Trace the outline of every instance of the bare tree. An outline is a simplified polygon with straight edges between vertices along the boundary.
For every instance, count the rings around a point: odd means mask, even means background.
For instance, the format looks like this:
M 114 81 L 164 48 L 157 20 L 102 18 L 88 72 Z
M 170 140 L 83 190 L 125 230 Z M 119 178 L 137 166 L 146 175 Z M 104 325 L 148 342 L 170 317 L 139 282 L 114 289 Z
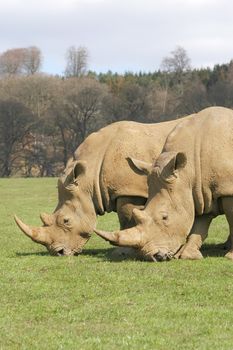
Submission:
M 73 46 L 71 46 L 67 51 L 66 57 L 67 61 L 65 72 L 66 77 L 79 77 L 85 75 L 88 65 L 88 58 L 89 56 L 87 48 L 81 46 L 77 48 Z
M 22 67 L 26 75 L 32 75 L 39 72 L 42 64 L 42 54 L 39 48 L 35 47 L 36 46 L 31 46 L 31 47 L 24 49 L 24 56 L 23 63 Z
M 36 75 L 24 76 L 19 76 L 0 79 L 0 101 L 5 101 L 9 107 L 9 101 L 13 101 L 24 106 L 24 109 L 29 111 L 33 117 L 33 129 L 30 129 L 31 133 L 31 137 L 27 139 L 27 143 L 24 139 L 24 148 L 21 147 L 21 163 L 13 162 L 14 164 L 18 164 L 21 173 L 28 176 L 37 174 L 38 173 L 45 175 L 52 175 L 53 172 L 52 165 L 59 163 L 58 154 L 59 134 L 57 129 L 54 125 L 54 120 L 50 111 L 51 107 L 54 103 L 60 89 L 60 84 L 62 84 L 62 79 L 37 74 Z M 60 147 L 60 162 L 62 157 L 62 152 Z M 19 147 L 17 142 L 17 149 Z M 20 118 L 22 118 L 18 112 Z
M 25 138 L 23 153 L 24 157 L 23 162 L 23 171 L 20 171 L 26 176 L 54 176 L 55 172 L 54 169 L 56 166 L 57 172 L 59 167 L 59 160 L 60 160 L 58 155 L 55 151 L 56 146 L 55 146 L 54 142 L 57 135 L 48 135 L 43 133 L 39 135 L 35 130 L 31 133 Z
M 170 56 L 164 57 L 161 64 L 161 69 L 163 73 L 163 84 L 162 82 L 164 92 L 163 109 L 163 114 L 166 114 L 168 96 L 170 87 L 175 87 L 178 91 L 178 95 L 182 96 L 183 92 L 183 87 L 187 72 L 189 72 L 191 68 L 190 59 L 187 54 L 186 50 L 182 46 L 178 46 L 175 50 L 170 53 Z
M 52 77 L 36 74 L 37 75 L 24 76 L 10 81 L 7 85 L 11 84 L 11 95 L 14 94 L 14 98 L 22 103 L 31 110 L 34 116 L 39 119 L 46 117 L 46 114 L 53 102 L 59 88 L 59 78 Z M 0 90 L 1 88 L 1 82 L 0 84 Z
M 106 92 L 105 86 L 94 79 L 86 78 L 70 78 L 64 81 L 63 92 L 63 99 L 57 100 L 57 103 L 54 108 L 55 123 L 60 132 L 61 137 L 63 144 L 63 156 L 64 165 L 67 161 L 69 156 L 74 152 L 77 147 L 87 136 L 91 132 L 103 126 L 102 109 L 102 102 Z
M 32 115 L 28 109 L 24 107 L 21 103 L 15 101 L 9 100 L 7 101 L 0 101 L 0 165 L 0 172 L 1 176 L 6 177 L 11 175 L 13 167 L 15 163 L 22 155 L 22 145 L 24 137 L 27 135 L 32 125 L 33 119 Z
M 191 67 L 190 63 L 190 59 L 187 54 L 186 50 L 182 47 L 181 46 L 177 46 L 177 48 L 171 52 L 170 56 L 164 57 L 161 64 L 161 69 L 166 72 L 171 73 L 181 74 L 189 70 L 190 70 Z
M 8 50 L 1 54 L 0 59 L 0 71 L 1 75 L 10 76 L 23 73 L 22 72 L 22 68 L 24 60 L 24 54 L 25 50 L 21 48 L 16 48 L 18 49 L 12 49 Z
M 124 119 L 137 121 L 144 122 L 146 121 L 149 108 L 149 106 L 147 102 L 147 91 L 146 87 L 140 85 L 134 82 L 126 81 L 121 90 L 119 96 L 121 100 L 122 108 L 122 118 Z
M 111 118 L 111 121 L 127 120 L 131 120 L 143 122 L 148 121 L 148 115 L 150 111 L 150 105 L 147 98 L 148 94 L 148 87 L 143 85 L 139 85 L 136 81 L 129 79 L 124 79 L 119 86 L 111 87 L 111 91 L 106 97 L 104 103 L 104 107 L 105 115 Z
M 158 122 L 163 120 L 168 119 L 171 111 L 172 101 L 173 95 L 171 91 L 170 90 L 169 92 L 167 87 L 161 86 L 161 84 L 156 83 L 152 83 L 154 84 L 151 84 L 150 89 L 148 95 L 148 99 L 150 106 L 150 120 L 154 122 Z
M 176 110 L 178 115 L 186 115 L 199 112 L 200 110 L 205 108 L 209 106 L 210 104 L 207 97 L 207 92 L 206 88 L 202 82 L 197 78 L 199 77 L 193 77 L 192 81 L 190 81 L 186 84 L 184 88 L 184 92 L 180 100 L 180 102 Z
M 42 55 L 40 49 L 34 46 L 27 48 L 19 48 L 11 49 L 6 51 L 0 55 L 0 74 L 4 76 L 10 76 L 26 74 L 27 75 L 31 75 L 39 72 L 42 62 Z

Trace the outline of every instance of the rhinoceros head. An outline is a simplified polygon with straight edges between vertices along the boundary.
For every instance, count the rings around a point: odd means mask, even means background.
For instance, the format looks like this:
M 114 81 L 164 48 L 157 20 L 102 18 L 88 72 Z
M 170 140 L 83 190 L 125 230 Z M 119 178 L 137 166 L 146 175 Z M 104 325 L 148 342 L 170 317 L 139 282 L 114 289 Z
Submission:
M 144 210 L 133 209 L 133 214 L 136 224 L 136 226 L 126 230 L 111 232 L 107 232 L 96 230 L 94 231 L 106 240 L 115 245 L 124 246 L 130 246 L 139 249 L 142 255 L 147 259 L 157 261 L 169 260 L 180 248 L 184 243 L 194 221 L 194 207 L 191 187 L 184 174 L 187 161 L 185 154 L 180 152 L 164 152 L 159 157 L 153 166 L 142 161 L 138 162 L 138 169 L 148 173 L 148 179 L 149 195 Z M 136 166 L 138 161 L 133 160 Z
M 34 241 L 47 247 L 47 248 L 52 255 L 72 255 L 80 253 L 85 244 L 90 237 L 95 226 L 96 218 L 96 213 L 91 195 L 92 189 L 86 173 L 87 167 L 85 161 L 77 161 L 71 169 L 69 168 L 66 175 L 58 180 L 58 192 L 59 202 L 53 214 L 41 214 L 41 219 L 43 223 L 43 227 L 31 227 L 23 223 L 19 218 L 15 216 L 15 220 L 20 229 L 29 237 Z

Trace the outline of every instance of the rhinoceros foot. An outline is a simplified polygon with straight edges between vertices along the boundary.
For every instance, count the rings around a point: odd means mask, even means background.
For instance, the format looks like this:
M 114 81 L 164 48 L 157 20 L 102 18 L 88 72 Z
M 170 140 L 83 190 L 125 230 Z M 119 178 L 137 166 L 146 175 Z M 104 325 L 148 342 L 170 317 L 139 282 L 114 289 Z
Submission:
M 223 244 L 223 249 L 225 250 L 229 250 L 231 246 L 231 240 L 230 235 L 225 242 Z
M 203 256 L 201 252 L 199 252 L 201 251 L 192 247 L 185 247 L 183 251 L 182 252 L 179 257 L 180 259 L 193 260 L 198 260 L 203 259 Z
M 231 260 L 233 260 L 233 251 L 229 251 L 225 256 L 227 258 Z

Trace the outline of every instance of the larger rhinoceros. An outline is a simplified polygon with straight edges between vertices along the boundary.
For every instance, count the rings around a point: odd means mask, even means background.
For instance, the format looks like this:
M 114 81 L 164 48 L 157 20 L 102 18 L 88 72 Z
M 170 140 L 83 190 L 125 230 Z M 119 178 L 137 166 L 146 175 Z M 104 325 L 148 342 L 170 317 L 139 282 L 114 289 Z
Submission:
M 201 258 L 199 249 L 208 232 L 208 228 L 211 221 L 211 216 L 216 216 L 220 214 L 225 214 L 230 227 L 230 250 L 225 256 L 233 260 L 233 110 L 220 107 L 210 107 L 180 122 L 168 136 L 162 152 L 153 165 L 144 163 L 144 170 L 148 172 L 149 194 L 144 210 L 133 209 L 133 214 L 137 223 L 135 227 L 126 230 L 113 232 L 95 231 L 102 237 L 115 245 L 125 246 L 138 248 L 144 257 L 148 257 L 152 260 L 159 261 L 167 260 L 174 256 L 185 243 L 193 224 L 195 233 L 190 241 L 192 246 L 191 258 Z M 187 243 L 186 253 L 188 249 L 189 243 Z
M 132 212 L 133 208 L 144 206 L 148 195 L 147 177 L 135 169 L 132 158 L 144 159 L 144 161 L 151 162 L 161 151 L 168 134 L 181 120 L 175 120 L 167 122 L 152 124 L 145 124 L 127 121 L 117 122 L 103 128 L 97 132 L 91 134 L 78 148 L 75 153 L 74 158 L 68 165 L 63 176 L 58 181 L 58 192 L 59 202 L 53 214 L 41 214 L 42 227 L 31 227 L 23 223 L 19 218 L 15 217 L 16 222 L 22 231 L 34 241 L 47 247 L 50 253 L 54 255 L 71 255 L 80 253 L 83 247 L 90 237 L 96 224 L 96 215 L 102 215 L 106 212 L 117 211 L 122 229 L 133 226 Z

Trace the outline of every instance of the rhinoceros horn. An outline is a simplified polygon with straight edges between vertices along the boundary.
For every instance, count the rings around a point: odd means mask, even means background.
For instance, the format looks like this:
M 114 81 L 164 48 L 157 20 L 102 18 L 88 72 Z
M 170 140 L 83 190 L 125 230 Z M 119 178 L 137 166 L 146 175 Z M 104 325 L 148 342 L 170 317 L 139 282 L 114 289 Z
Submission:
M 46 245 L 50 243 L 50 240 L 48 235 L 47 234 L 46 230 L 42 227 L 30 227 L 24 223 L 15 215 L 14 218 L 16 223 L 23 233 L 34 241 L 43 245 Z
M 42 221 L 45 226 L 51 226 L 53 223 L 53 216 L 49 214 L 45 213 L 41 213 L 40 216 L 41 221 Z
M 138 248 L 141 244 L 141 233 L 135 226 L 134 228 L 126 229 L 121 231 L 109 232 L 95 229 L 94 231 L 101 237 L 107 241 L 114 245 L 121 246 L 126 246 Z
M 136 208 L 134 208 L 132 212 L 132 215 L 137 225 L 138 224 L 145 224 L 149 219 L 150 221 L 150 219 L 148 215 L 144 210 L 140 210 Z

